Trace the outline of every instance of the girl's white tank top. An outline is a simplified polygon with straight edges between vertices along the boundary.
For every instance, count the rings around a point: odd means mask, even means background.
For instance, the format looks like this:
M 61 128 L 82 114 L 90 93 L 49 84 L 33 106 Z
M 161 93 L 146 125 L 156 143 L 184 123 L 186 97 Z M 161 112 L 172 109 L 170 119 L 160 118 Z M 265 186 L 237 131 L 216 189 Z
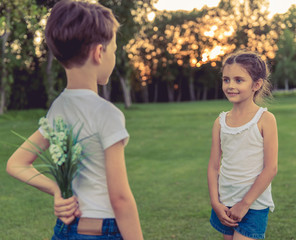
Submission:
M 222 158 L 219 177 L 219 196 L 220 202 L 226 206 L 231 207 L 243 199 L 246 194 L 254 183 L 257 177 L 263 171 L 263 159 L 264 155 L 263 150 L 263 138 L 258 128 L 257 124 L 262 115 L 268 109 L 264 108 L 260 108 L 251 121 L 239 127 L 229 127 L 226 123 L 226 116 L 228 112 L 223 112 L 219 115 L 221 128 L 220 135 L 222 154 Z M 271 183 L 264 192 L 260 195 L 258 199 L 254 201 L 250 208 L 258 210 L 268 208 L 268 206 L 272 212 L 274 209 L 274 205 L 271 192 Z

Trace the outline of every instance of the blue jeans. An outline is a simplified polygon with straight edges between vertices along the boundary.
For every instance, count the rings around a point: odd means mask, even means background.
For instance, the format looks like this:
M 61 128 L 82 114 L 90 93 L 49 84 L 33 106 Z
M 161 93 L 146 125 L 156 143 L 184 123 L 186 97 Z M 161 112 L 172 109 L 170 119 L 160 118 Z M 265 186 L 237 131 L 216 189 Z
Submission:
M 90 235 L 86 235 L 78 234 L 77 232 L 77 228 L 79 220 L 79 218 L 77 218 L 69 225 L 64 225 L 62 221 L 58 218 L 54 229 L 54 234 L 51 240 L 123 240 L 119 230 L 115 219 L 105 219 L 103 220 L 102 231 L 102 235 L 96 236 Z
M 212 208 L 212 211 L 210 221 L 211 224 L 215 229 L 223 234 L 228 235 L 233 235 L 235 230 L 236 231 L 242 235 L 250 238 L 257 239 L 264 239 L 265 237 L 265 232 L 267 227 L 269 208 L 265 208 L 267 209 L 260 210 L 256 210 L 250 209 L 247 213 L 243 218 L 241 222 L 239 222 L 237 227 L 229 227 L 222 224 L 218 218 L 214 210 Z

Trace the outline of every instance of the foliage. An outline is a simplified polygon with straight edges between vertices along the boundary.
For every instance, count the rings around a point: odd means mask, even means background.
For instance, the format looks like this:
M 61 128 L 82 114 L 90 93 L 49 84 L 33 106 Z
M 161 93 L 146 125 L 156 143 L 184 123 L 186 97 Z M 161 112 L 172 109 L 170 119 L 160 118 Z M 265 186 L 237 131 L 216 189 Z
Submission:
M 188 12 L 183 11 L 167 12 L 166 11 L 156 12 L 156 16 L 153 22 L 144 26 L 134 39 L 132 39 L 126 47 L 129 54 L 129 58 L 135 69 L 137 82 L 144 87 L 156 84 L 160 82 L 166 82 L 169 92 L 177 89 L 179 93 L 183 91 L 180 87 L 188 85 L 189 92 L 191 100 L 196 100 L 195 94 L 202 89 L 203 93 L 203 99 L 207 99 L 207 95 L 210 90 L 214 88 L 216 98 L 218 96 L 217 83 L 218 76 L 213 77 L 211 73 L 218 72 L 223 57 L 233 51 L 239 49 L 247 49 L 261 53 L 265 59 L 274 59 L 277 48 L 276 41 L 278 36 L 275 31 L 271 31 L 268 22 L 267 1 L 263 0 L 256 1 L 221 1 L 219 7 L 209 8 L 205 7 L 199 11 L 195 10 Z M 181 71 L 182 82 L 178 82 L 178 76 Z M 196 76 L 204 75 L 206 71 L 206 78 L 196 78 Z
M 278 46 L 278 50 L 276 58 L 276 62 L 274 74 L 274 80 L 276 87 L 284 87 L 287 91 L 291 87 L 295 87 L 296 85 L 296 24 L 296 5 L 292 5 L 290 9 L 286 13 L 282 14 L 278 14 L 274 17 L 272 26 L 278 31 L 280 36 L 277 44 Z
M 121 25 L 117 39 L 117 44 L 118 46 L 116 54 L 116 64 L 114 73 L 112 77 L 116 79 L 119 79 L 122 87 L 122 93 L 126 108 L 129 108 L 131 104 L 130 85 L 131 67 L 128 60 L 127 53 L 124 47 L 134 36 L 141 28 L 141 26 L 146 24 L 147 20 L 147 15 L 153 8 L 153 4 L 156 0 L 146 0 L 142 1 L 134 0 L 127 1 L 115 0 L 100 0 L 99 2 L 105 6 L 110 8 L 118 19 Z
M 134 102 L 199 100 L 204 99 L 221 98 L 222 94 L 219 90 L 219 71 L 223 57 L 227 54 L 237 49 L 245 49 L 257 51 L 269 62 L 273 70 L 277 71 L 272 80 L 281 88 L 284 84 L 284 79 L 278 77 L 286 67 L 276 66 L 283 64 L 280 57 L 275 55 L 280 54 L 278 41 L 285 36 L 284 29 L 291 31 L 295 38 L 296 26 L 296 5 L 292 5 L 286 13 L 276 15 L 270 20 L 267 9 L 268 0 L 248 0 L 244 1 L 228 0 L 221 0 L 217 7 L 194 10 L 190 12 L 182 11 L 171 12 L 163 11 L 156 11 L 153 6 L 155 0 L 138 1 L 100 0 L 102 4 L 112 9 L 121 24 L 117 39 L 117 63 L 109 85 L 107 89 L 112 101 L 126 101 L 132 97 Z M 13 1 L 3 0 L 0 4 L 0 41 L 4 50 L 0 50 L 0 96 L 5 99 L 4 108 L 15 109 L 22 109 L 36 107 L 47 107 L 46 103 L 56 96 L 65 85 L 65 74 L 61 66 L 54 60 L 50 69 L 50 55 L 44 40 L 44 29 L 49 10 L 58 0 L 17 0 Z M 147 18 L 148 14 L 154 11 L 157 16 L 150 23 Z M 289 87 L 295 87 L 294 79 L 290 73 Z
M 277 60 L 277 64 L 275 69 L 274 76 L 277 81 L 277 84 L 281 84 L 284 83 L 285 85 L 285 89 L 288 90 L 289 88 L 289 83 L 296 85 L 296 43 L 294 33 L 287 29 L 285 29 L 283 35 L 281 35 L 278 44 L 278 48 L 279 48 L 276 59 Z
M 34 71 L 38 65 L 36 67 L 36 58 L 37 58 L 33 42 L 36 31 L 40 28 L 38 22 L 44 12 L 44 8 L 38 8 L 36 5 L 34 0 L 25 0 L 23 1 L 19 0 L 13 1 L 3 0 L 0 4 L 0 38 L 2 46 L 0 57 L 1 66 L 0 71 L 0 79 L 2 88 L 1 95 L 5 96 L 2 102 L 4 110 L 8 106 L 9 102 L 8 103 L 11 91 L 11 87 L 16 77 L 14 73 L 16 69 L 22 70 L 25 69 L 29 73 Z
M 273 95 L 275 98 L 288 97 L 296 97 L 296 89 L 292 89 L 288 91 L 286 90 L 281 90 L 273 91 Z

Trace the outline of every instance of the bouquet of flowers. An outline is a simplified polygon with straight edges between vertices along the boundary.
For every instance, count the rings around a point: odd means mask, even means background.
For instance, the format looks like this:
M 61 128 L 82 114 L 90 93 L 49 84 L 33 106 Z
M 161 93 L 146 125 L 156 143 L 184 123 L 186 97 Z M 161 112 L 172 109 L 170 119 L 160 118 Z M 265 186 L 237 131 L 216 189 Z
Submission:
M 45 138 L 49 140 L 50 145 L 49 147 L 49 151 L 43 151 L 40 147 L 14 132 L 17 135 L 23 139 L 28 141 L 39 151 L 35 151 L 27 149 L 26 150 L 30 151 L 39 156 L 43 163 L 35 166 L 37 168 L 46 170 L 40 171 L 40 174 L 48 173 L 53 176 L 57 183 L 61 191 L 62 197 L 66 199 L 73 195 L 71 184 L 72 181 L 78 173 L 81 165 L 81 161 L 86 157 L 83 153 L 82 146 L 78 140 L 78 138 L 82 128 L 82 126 L 79 128 L 77 134 L 72 133 L 75 126 L 71 127 L 66 124 L 61 117 L 57 117 L 53 122 L 53 128 L 49 126 L 48 118 L 43 117 L 39 120 L 39 124 L 43 130 L 43 134 Z

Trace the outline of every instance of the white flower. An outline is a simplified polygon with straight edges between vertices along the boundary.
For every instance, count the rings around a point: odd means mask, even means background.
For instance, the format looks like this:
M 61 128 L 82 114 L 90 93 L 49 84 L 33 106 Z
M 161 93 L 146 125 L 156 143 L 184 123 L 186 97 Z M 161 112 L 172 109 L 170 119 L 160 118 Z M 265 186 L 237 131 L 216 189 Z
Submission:
M 58 132 L 62 132 L 65 131 L 66 127 L 67 127 L 62 118 L 63 117 L 58 116 L 55 120 L 55 126 Z
M 66 159 L 65 156 L 66 155 L 62 155 L 62 157 L 58 160 L 57 164 L 60 166 L 64 163 Z
M 41 119 L 40 117 L 39 124 L 40 125 L 44 132 L 44 136 L 46 139 L 50 139 L 52 133 L 52 129 L 50 127 L 48 119 L 44 117 L 42 117 Z
M 52 160 L 55 165 L 62 166 L 66 161 L 70 161 L 72 165 L 73 164 L 78 164 L 82 159 L 82 147 L 80 143 L 69 141 L 68 140 L 69 137 L 73 137 L 73 129 L 67 126 L 67 125 L 60 116 L 53 120 L 53 128 L 51 127 L 47 118 L 44 117 L 39 120 L 39 124 L 45 132 L 44 134 L 45 138 L 49 140 L 50 144 L 49 148 L 49 152 Z M 72 142 L 73 146 L 68 144 Z M 71 159 L 68 158 L 71 157 Z
M 55 141 L 65 152 L 67 149 L 67 148 L 65 149 L 67 142 L 66 143 L 67 139 L 67 136 L 65 132 L 57 132 L 55 135 Z
M 63 155 L 63 151 L 60 146 L 59 146 L 55 144 L 51 144 L 49 148 L 49 151 L 51 155 L 54 162 L 55 163 L 56 163 L 60 162 Z M 63 161 L 64 163 L 64 160 Z
M 43 117 L 41 119 L 40 117 L 39 124 L 40 126 L 44 128 L 49 128 L 49 123 L 47 118 Z

